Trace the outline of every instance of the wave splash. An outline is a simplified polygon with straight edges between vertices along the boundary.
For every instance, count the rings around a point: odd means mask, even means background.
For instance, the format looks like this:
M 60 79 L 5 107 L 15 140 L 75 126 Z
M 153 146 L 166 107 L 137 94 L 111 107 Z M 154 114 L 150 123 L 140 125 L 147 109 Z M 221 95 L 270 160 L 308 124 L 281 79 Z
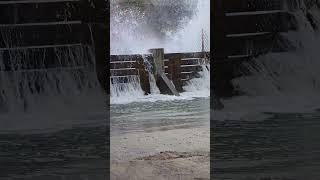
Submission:
M 232 81 L 233 85 L 245 95 L 223 101 L 225 109 L 215 112 L 215 119 L 244 119 L 249 120 L 264 119 L 265 117 L 260 115 L 263 112 L 298 112 L 313 111 L 319 108 L 320 96 L 319 97 L 320 83 L 320 70 L 319 72 L 320 63 L 319 59 L 320 53 L 320 35 L 319 31 L 320 23 L 320 9 L 318 5 L 310 3 L 306 4 L 302 1 L 296 4 L 297 9 L 291 12 L 294 16 L 296 20 L 298 29 L 295 31 L 291 31 L 280 34 L 287 39 L 291 45 L 295 46 L 295 50 L 288 50 L 287 52 L 275 53 L 270 53 L 256 58 L 254 64 L 245 64 L 250 71 L 250 75 L 237 78 Z

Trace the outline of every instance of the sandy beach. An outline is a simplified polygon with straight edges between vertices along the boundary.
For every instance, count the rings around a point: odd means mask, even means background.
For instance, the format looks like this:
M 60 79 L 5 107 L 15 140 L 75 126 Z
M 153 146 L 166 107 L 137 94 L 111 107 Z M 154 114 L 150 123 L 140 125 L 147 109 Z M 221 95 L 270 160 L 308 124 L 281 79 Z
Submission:
M 135 180 L 137 179 L 142 180 L 154 179 L 156 180 L 173 179 L 181 179 L 185 180 L 198 179 L 209 179 L 210 174 L 209 157 L 210 136 L 209 125 L 208 127 L 177 129 L 172 128 L 160 129 L 155 129 L 142 132 L 129 133 L 127 134 L 111 137 L 111 180 Z

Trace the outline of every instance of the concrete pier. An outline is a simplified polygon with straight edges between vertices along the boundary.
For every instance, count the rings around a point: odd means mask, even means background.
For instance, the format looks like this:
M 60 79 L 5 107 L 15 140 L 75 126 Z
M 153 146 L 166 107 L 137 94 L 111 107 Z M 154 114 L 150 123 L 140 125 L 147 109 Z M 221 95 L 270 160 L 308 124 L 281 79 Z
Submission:
M 174 85 L 168 78 L 165 73 L 164 66 L 164 50 L 163 48 L 160 48 L 156 49 L 152 49 L 148 50 L 152 53 L 153 57 L 154 67 L 154 73 L 157 85 L 159 89 L 162 94 L 169 94 L 177 96 L 179 96 L 179 94 Z
M 154 70 L 154 74 L 159 75 L 157 74 L 162 74 L 164 71 L 164 49 L 162 48 L 157 48 L 155 49 L 150 49 L 149 51 L 152 55 L 153 56 Z

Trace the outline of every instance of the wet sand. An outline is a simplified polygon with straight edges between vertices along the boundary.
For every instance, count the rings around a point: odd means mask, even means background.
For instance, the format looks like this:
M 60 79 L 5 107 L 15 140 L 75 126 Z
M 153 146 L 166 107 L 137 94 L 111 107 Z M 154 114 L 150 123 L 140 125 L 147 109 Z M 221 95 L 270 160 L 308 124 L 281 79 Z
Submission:
M 130 133 L 118 136 L 111 137 L 111 180 L 135 180 L 137 179 L 142 180 L 155 179 L 153 180 L 178 179 L 188 180 L 203 179 L 209 179 L 210 174 L 209 157 L 209 143 L 210 139 L 209 126 L 207 127 L 198 128 L 176 129 L 172 128 L 164 129 L 150 129 L 146 132 L 140 132 Z

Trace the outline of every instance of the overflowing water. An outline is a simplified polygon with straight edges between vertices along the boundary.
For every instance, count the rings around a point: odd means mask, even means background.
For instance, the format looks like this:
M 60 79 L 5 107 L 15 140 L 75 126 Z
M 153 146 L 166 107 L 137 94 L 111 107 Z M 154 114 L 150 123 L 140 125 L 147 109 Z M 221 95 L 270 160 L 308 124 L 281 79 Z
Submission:
M 319 57 L 320 43 L 319 39 L 320 11 L 319 7 L 314 1 L 287 1 L 297 8 L 291 12 L 297 20 L 297 31 L 292 31 L 281 33 L 296 49 L 285 52 L 266 54 L 255 59 L 255 64 L 246 64 L 251 74 L 233 80 L 233 84 L 245 95 L 222 100 L 225 109 L 215 111 L 212 115 L 211 125 L 214 131 L 214 151 L 213 162 L 215 162 L 214 174 L 216 179 L 280 179 L 318 179 L 320 166 L 319 159 L 318 131 L 319 125 L 319 107 L 320 103 L 319 88 L 320 77 L 319 70 L 320 64 Z
M 65 48 L 58 48 L 54 50 L 52 55 L 57 59 L 55 62 L 47 63 L 51 60 L 46 57 L 46 53 L 50 53 L 43 50 L 19 50 L 12 52 L 1 52 L 0 65 L 0 85 L 0 116 L 3 123 L 0 129 L 7 130 L 30 130 L 52 128 L 63 128 L 68 127 L 76 123 L 91 123 L 88 119 L 96 119 L 99 115 L 103 120 L 105 103 L 102 99 L 104 96 L 96 76 L 93 59 L 89 49 L 85 47 L 69 47 Z M 96 122 L 98 120 L 91 120 Z
M 112 34 L 111 39 L 111 54 L 122 54 L 147 53 L 147 50 L 153 48 L 164 48 L 166 52 L 196 52 L 201 50 L 201 34 L 202 30 L 205 32 L 207 40 L 207 50 L 210 50 L 210 1 L 206 0 L 180 0 L 176 1 L 160 0 L 154 0 L 150 2 L 157 8 L 149 12 L 147 4 L 145 9 L 129 5 L 130 8 L 126 8 L 115 1 L 111 4 L 111 25 L 110 29 Z M 153 28 L 156 27 L 163 27 L 161 31 Z M 171 25 L 177 23 L 177 26 Z M 152 20 L 150 16 L 154 16 Z M 176 14 L 173 12 L 179 12 Z
M 81 46 L 73 47 L 59 47 L 50 49 L 16 49 L 9 51 L 4 50 L 0 52 L 0 160 L 2 164 L 0 168 L 0 179 L 87 179 L 92 176 L 96 179 L 105 179 L 105 167 L 106 151 L 104 146 L 106 127 L 106 98 L 98 81 L 95 69 L 95 64 L 92 51 L 89 47 Z M 2 34 L 10 44 L 10 36 L 17 35 L 11 31 L 3 31 Z M 89 163 L 92 168 L 92 174 L 87 172 Z
M 200 76 L 199 78 L 195 78 L 190 80 L 183 88 L 185 92 L 181 93 L 180 96 L 176 96 L 160 94 L 160 92 L 156 84 L 153 74 L 149 73 L 149 80 L 150 84 L 151 94 L 147 95 L 144 95 L 144 92 L 141 87 L 138 76 L 135 76 L 129 79 L 128 83 L 110 83 L 111 91 L 111 104 L 125 104 L 135 102 L 151 102 L 160 101 L 183 100 L 190 100 L 197 97 L 208 98 L 210 95 L 210 72 L 208 69 L 209 65 L 202 65 L 202 71 L 199 72 Z
M 156 154 L 162 151 L 188 151 L 201 150 L 209 153 L 208 144 L 209 139 L 210 83 L 210 64 L 204 64 L 201 66 L 202 70 L 198 72 L 198 76 L 186 82 L 183 87 L 183 92 L 178 96 L 161 94 L 152 73 L 152 68 L 145 62 L 146 68 L 149 72 L 150 94 L 145 95 L 140 85 L 139 76 L 134 76 L 128 79 L 128 83 L 114 83 L 117 81 L 110 82 L 111 92 L 110 122 L 111 136 L 111 160 L 122 161 L 135 160 L 135 158 Z M 201 52 L 201 35 L 202 29 L 208 36 L 210 33 L 209 8 L 210 0 L 195 0 L 187 1 L 183 0 L 175 1 L 149 1 L 153 2 L 155 6 L 154 11 L 159 11 L 155 19 L 148 19 L 148 12 L 152 16 L 154 12 L 142 11 L 135 7 L 124 9 L 119 8 L 119 5 L 114 7 L 115 14 L 117 14 L 111 22 L 116 24 L 110 29 L 113 36 L 111 39 L 111 54 L 146 54 L 148 49 L 157 48 L 164 48 L 165 53 L 170 52 Z M 171 20 L 179 23 L 167 24 L 164 22 L 172 22 L 165 16 L 172 16 Z M 154 26 L 162 27 L 161 31 L 155 30 Z M 171 12 L 170 9 L 178 11 L 178 15 Z M 208 43 L 205 50 L 209 51 L 210 46 Z M 189 138 L 185 138 L 183 134 L 188 134 Z M 201 141 L 194 142 L 197 137 Z M 203 144 L 200 148 L 196 143 Z M 193 7 L 191 13 L 188 7 Z M 186 7 L 184 3 L 189 3 Z M 143 176 L 140 173 L 138 177 Z M 178 4 L 178 8 L 174 6 Z M 119 19 L 126 19 L 121 21 Z
M 210 30 L 210 1 L 206 0 L 201 0 L 187 1 L 181 0 L 176 2 L 166 1 L 152 1 L 156 7 L 165 12 L 165 8 L 170 8 L 179 5 L 177 11 L 182 12 L 186 11 L 186 14 L 182 13 L 177 15 L 176 20 L 180 19 L 181 26 L 171 31 L 166 31 L 165 35 L 160 36 L 157 31 L 152 28 L 157 20 L 165 19 L 165 13 L 157 17 L 148 24 L 144 23 L 148 19 L 147 15 L 148 11 L 134 6 L 129 6 L 130 8 L 122 7 L 120 3 L 113 2 L 111 8 L 112 15 L 111 18 L 111 34 L 113 34 L 111 41 L 111 54 L 121 54 L 146 53 L 148 49 L 159 47 L 165 48 L 165 52 L 197 52 L 201 51 L 201 32 L 205 31 L 209 40 Z M 184 88 L 185 92 L 178 97 L 165 95 L 161 95 L 156 85 L 153 74 L 149 74 L 151 90 L 151 94 L 146 96 L 141 88 L 138 76 L 129 78 L 127 83 L 110 83 L 111 91 L 111 104 L 124 104 L 132 102 L 146 101 L 153 102 L 160 100 L 189 100 L 195 97 L 209 97 L 210 94 L 209 89 L 210 72 L 204 65 L 200 73 L 200 77 L 189 81 Z M 209 41 L 206 45 L 206 50 L 210 49 Z M 190 12 L 187 10 L 191 7 L 193 7 Z M 162 24 L 157 25 L 162 27 Z
M 306 10 L 302 8 L 292 12 L 297 21 L 298 30 L 281 33 L 282 36 L 286 37 L 296 50 L 289 50 L 288 52 L 270 53 L 257 58 L 254 65 L 248 63 L 247 67 L 250 71 L 251 75 L 234 79 L 233 84 L 241 91 L 245 93 L 245 96 L 235 98 L 231 101 L 226 100 L 225 104 L 234 111 L 235 116 L 241 115 L 236 113 L 235 111 L 243 112 L 243 109 L 237 109 L 240 102 L 246 102 L 246 107 L 250 107 L 253 113 L 267 111 L 285 112 L 292 111 L 311 111 L 318 108 L 320 98 L 318 94 L 319 90 L 320 76 L 318 68 L 320 66 L 319 58 L 319 33 L 318 28 L 320 24 L 320 9 L 315 5 Z M 219 112 L 216 112 L 218 120 Z M 308 16 L 312 17 L 312 22 Z M 305 7 L 301 1 L 302 7 Z

